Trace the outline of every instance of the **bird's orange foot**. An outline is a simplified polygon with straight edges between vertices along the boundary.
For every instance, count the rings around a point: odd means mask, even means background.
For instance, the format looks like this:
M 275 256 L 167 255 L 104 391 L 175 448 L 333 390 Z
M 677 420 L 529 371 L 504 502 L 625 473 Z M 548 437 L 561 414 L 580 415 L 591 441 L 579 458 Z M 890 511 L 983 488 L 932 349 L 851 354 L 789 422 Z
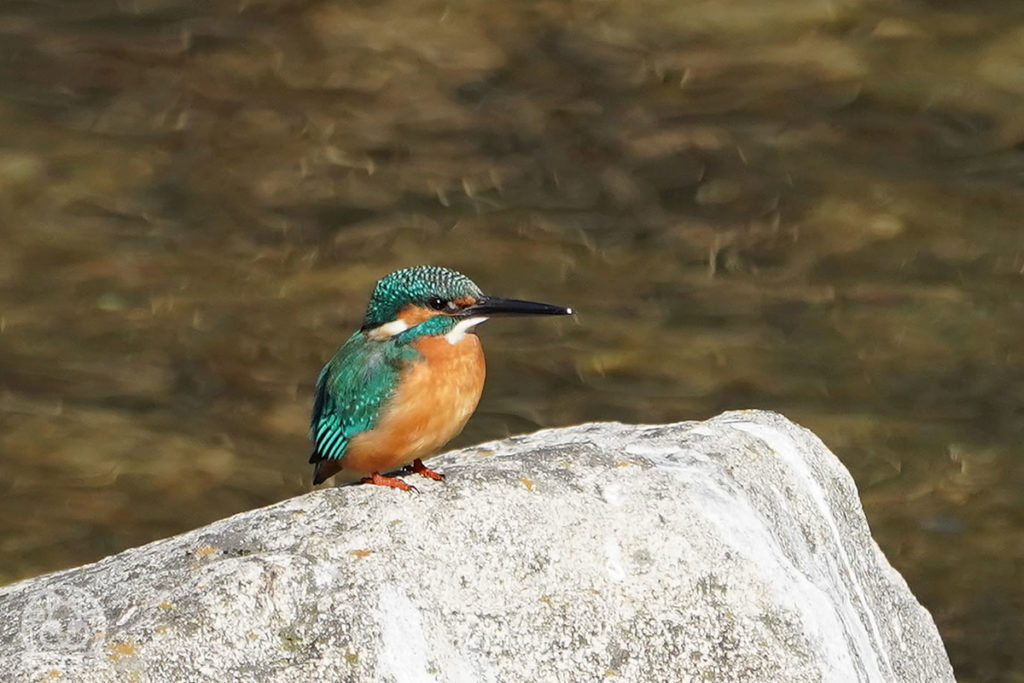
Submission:
M 401 479 L 396 477 L 383 476 L 375 471 L 370 477 L 363 478 L 359 483 L 367 483 L 375 485 L 390 487 L 404 491 L 416 491 L 416 488 L 410 485 Z
M 405 470 L 410 472 L 419 474 L 428 478 L 438 481 L 444 480 L 445 476 L 442 474 L 434 471 L 425 466 L 421 459 L 416 459 L 412 464 L 405 467 Z

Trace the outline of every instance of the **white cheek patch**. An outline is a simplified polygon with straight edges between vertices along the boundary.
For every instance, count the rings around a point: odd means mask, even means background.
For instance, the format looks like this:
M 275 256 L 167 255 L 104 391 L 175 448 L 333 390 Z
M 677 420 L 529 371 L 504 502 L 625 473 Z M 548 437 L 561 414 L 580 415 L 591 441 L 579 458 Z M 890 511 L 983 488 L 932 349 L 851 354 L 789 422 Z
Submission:
M 450 345 L 454 345 L 461 341 L 469 330 L 475 326 L 486 321 L 488 317 L 473 317 L 461 321 L 451 330 L 444 336 Z
M 384 324 L 376 328 L 369 330 L 367 334 L 371 339 L 380 340 L 392 337 L 409 329 L 409 325 L 400 318 Z

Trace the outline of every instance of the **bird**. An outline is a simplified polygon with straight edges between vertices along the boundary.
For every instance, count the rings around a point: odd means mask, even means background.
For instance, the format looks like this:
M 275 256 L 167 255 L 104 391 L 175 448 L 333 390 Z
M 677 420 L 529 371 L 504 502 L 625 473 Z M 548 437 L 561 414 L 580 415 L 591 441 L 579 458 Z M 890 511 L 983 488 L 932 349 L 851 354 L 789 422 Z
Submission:
M 485 359 L 475 327 L 495 316 L 538 315 L 574 315 L 573 309 L 542 303 L 488 296 L 468 277 L 446 267 L 423 265 L 394 271 L 376 283 L 360 327 L 334 354 L 317 378 L 310 428 L 314 486 L 343 471 L 350 480 L 408 491 L 416 489 L 399 477 L 387 475 L 394 472 L 414 473 L 440 481 L 444 476 L 424 466 L 423 461 L 460 433 L 477 406 L 485 380 Z

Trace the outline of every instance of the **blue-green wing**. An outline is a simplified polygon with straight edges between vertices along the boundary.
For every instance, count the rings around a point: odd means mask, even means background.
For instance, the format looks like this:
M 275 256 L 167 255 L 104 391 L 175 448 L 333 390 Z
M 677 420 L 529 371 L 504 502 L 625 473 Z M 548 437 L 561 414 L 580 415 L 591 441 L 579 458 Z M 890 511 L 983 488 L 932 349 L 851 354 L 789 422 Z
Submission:
M 315 446 L 309 462 L 314 463 L 324 460 L 341 460 L 351 439 L 357 434 L 373 428 L 383 407 L 394 391 L 402 364 L 415 352 L 408 347 L 398 347 L 387 343 L 369 341 L 360 333 L 355 333 L 323 369 L 317 381 L 315 399 L 309 435 Z
M 344 453 L 349 439 L 357 432 L 347 428 L 342 422 L 342 417 L 336 401 L 330 396 L 328 385 L 331 375 L 331 364 L 327 363 L 317 379 L 314 407 L 311 420 L 310 437 L 314 444 L 313 452 L 310 457 L 310 464 L 326 459 L 339 459 Z

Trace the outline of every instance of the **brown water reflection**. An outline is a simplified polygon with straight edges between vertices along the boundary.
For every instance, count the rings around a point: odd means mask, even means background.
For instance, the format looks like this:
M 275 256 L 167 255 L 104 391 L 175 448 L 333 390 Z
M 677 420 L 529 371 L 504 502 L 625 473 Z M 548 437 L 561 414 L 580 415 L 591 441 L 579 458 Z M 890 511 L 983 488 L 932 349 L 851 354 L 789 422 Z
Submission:
M 1024 504 L 1020 445 L 1024 432 L 1024 7 L 1009 3 L 754 2 L 373 2 L 78 0 L 0 6 L 0 428 L 0 581 L 86 561 L 307 490 L 305 430 L 312 382 L 321 364 L 359 319 L 373 280 L 398 266 L 432 262 L 462 269 L 491 292 L 568 303 L 581 311 L 576 322 L 504 322 L 483 329 L 491 374 L 481 407 L 459 444 L 545 426 L 599 419 L 653 422 L 705 418 L 727 408 L 776 409 L 814 429 L 853 470 L 878 542 L 936 618 L 962 680 L 1024 680 Z

